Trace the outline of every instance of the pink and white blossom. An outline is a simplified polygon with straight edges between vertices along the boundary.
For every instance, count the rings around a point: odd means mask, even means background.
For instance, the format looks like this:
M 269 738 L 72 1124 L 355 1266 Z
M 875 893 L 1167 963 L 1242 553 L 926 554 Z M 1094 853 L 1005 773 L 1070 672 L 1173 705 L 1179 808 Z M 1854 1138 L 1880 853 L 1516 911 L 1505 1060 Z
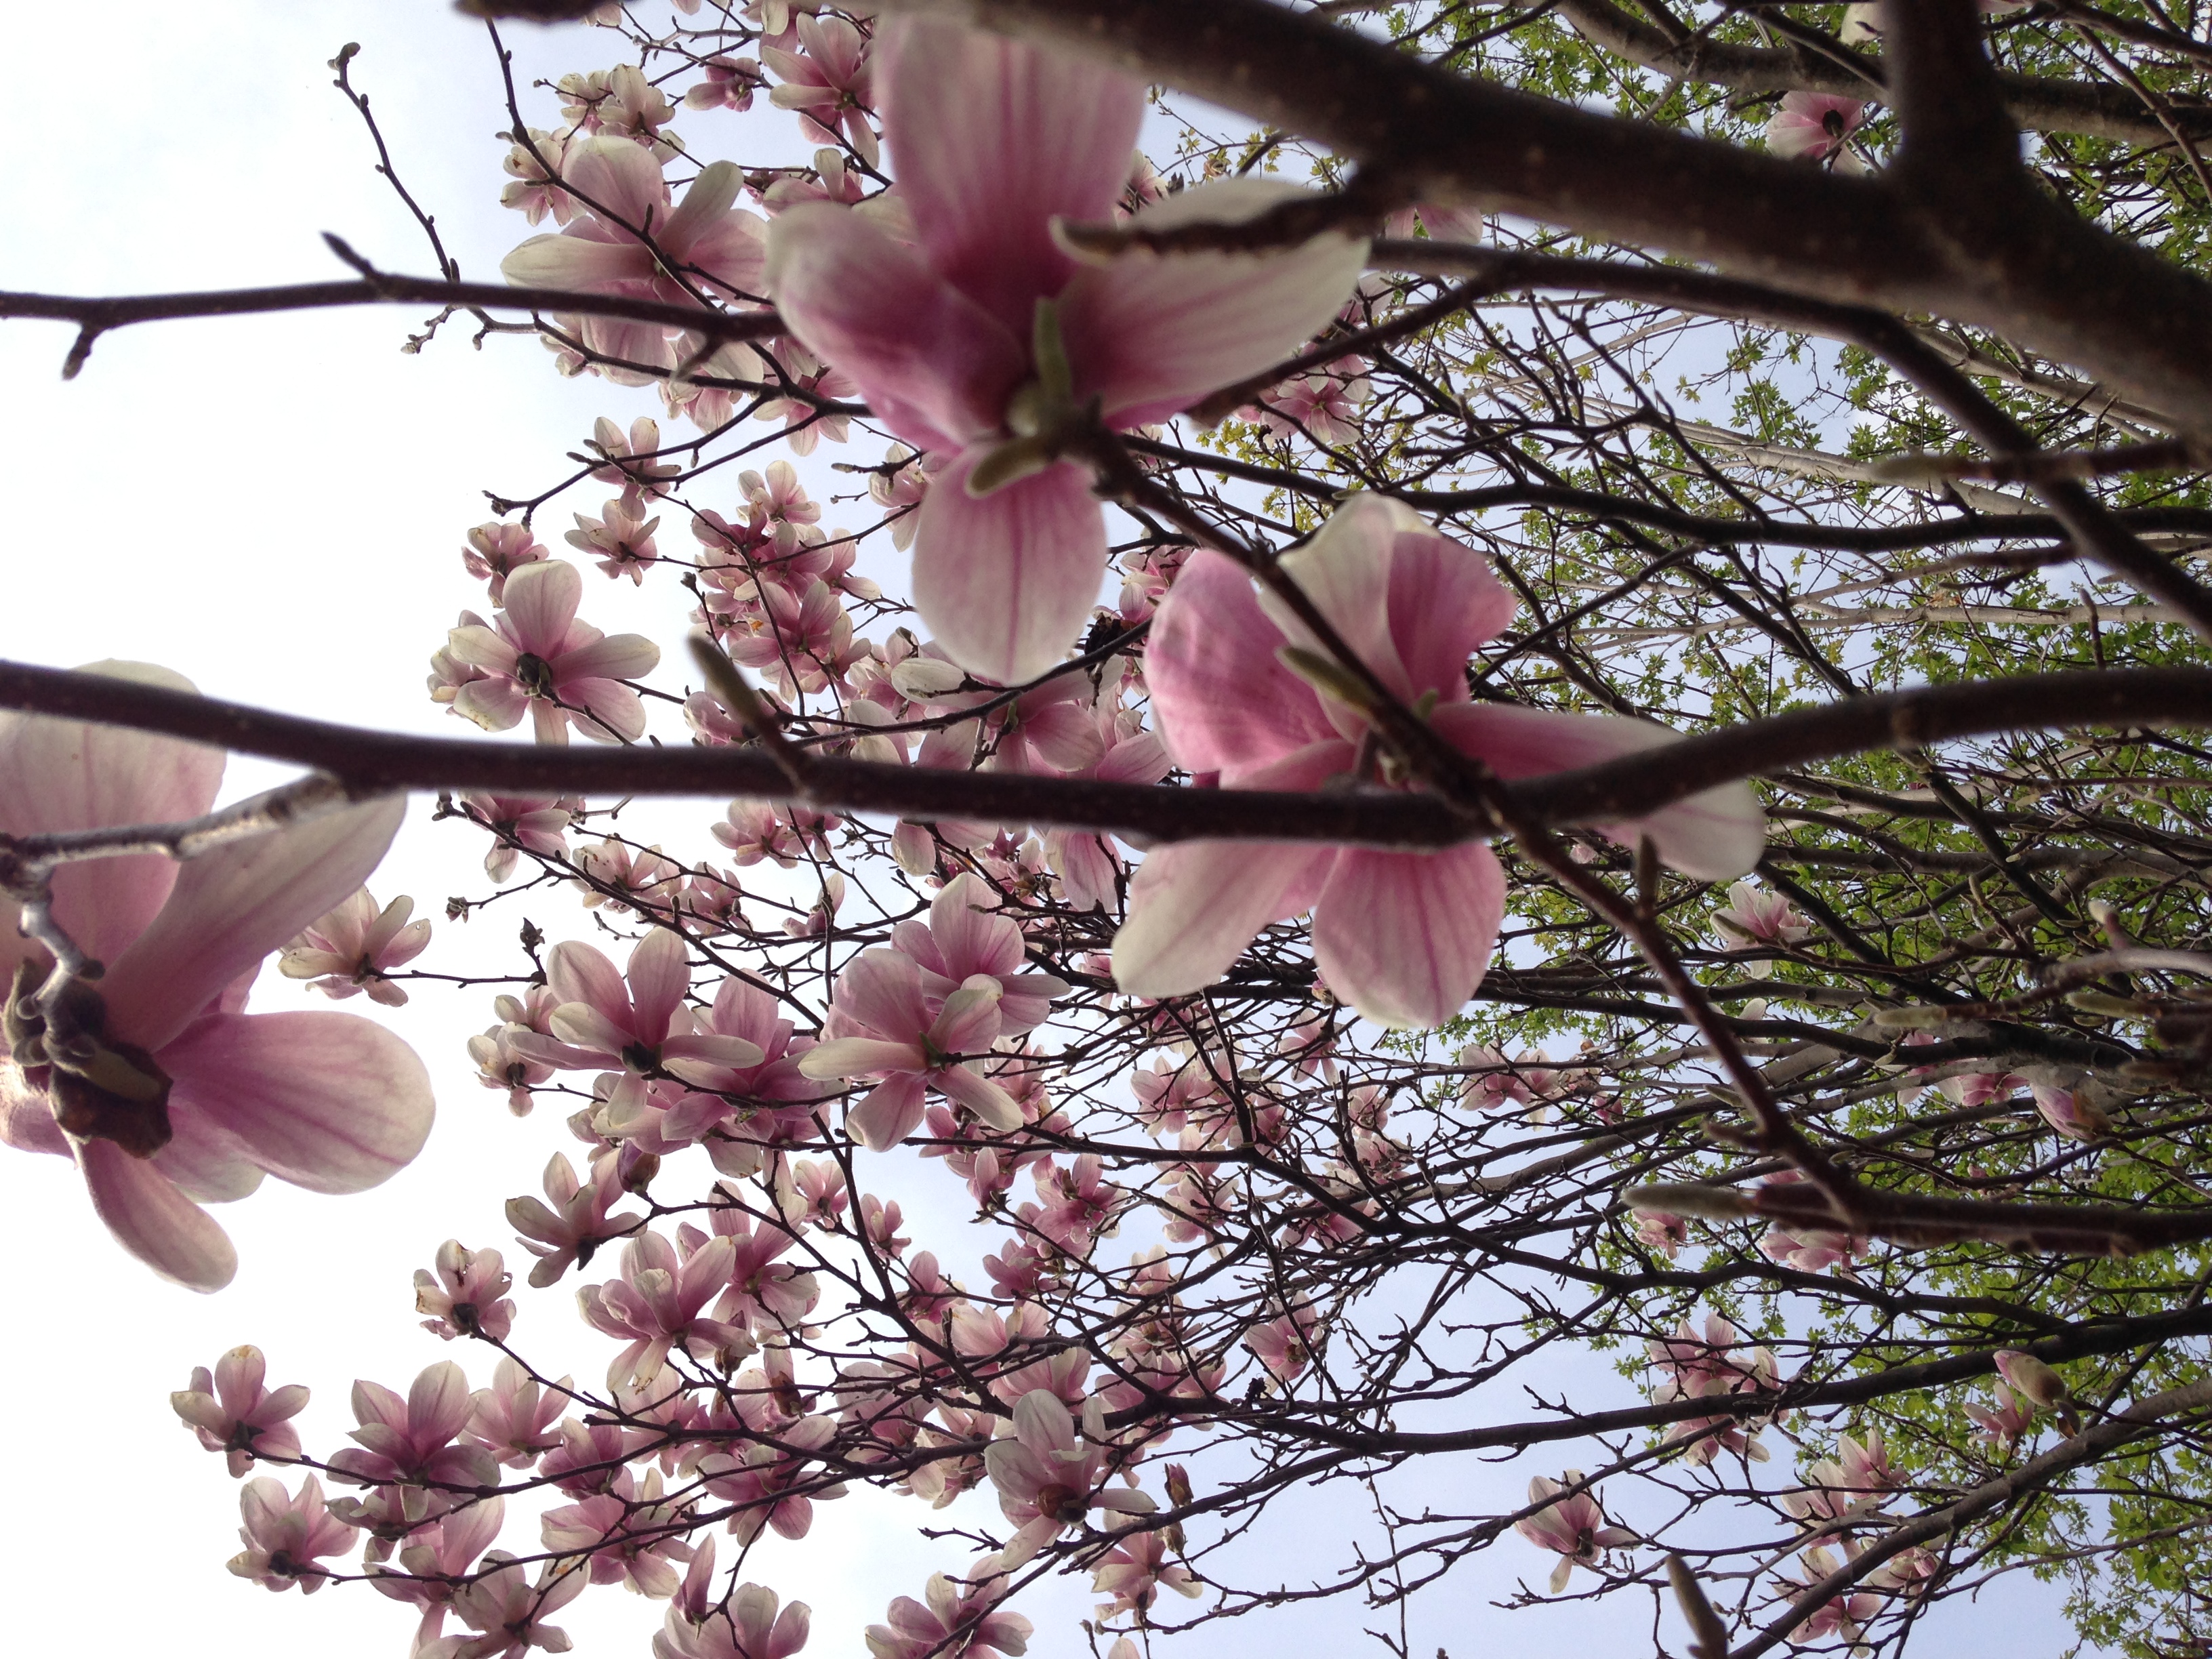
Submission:
M 246 1344 L 225 1353 L 213 1370 L 194 1368 L 188 1389 L 170 1395 L 172 1407 L 208 1450 L 225 1452 L 229 1474 L 240 1478 L 250 1471 L 258 1457 L 281 1462 L 299 1458 L 302 1446 L 292 1419 L 309 1402 L 308 1389 L 291 1384 L 264 1392 L 265 1360 L 259 1348 Z
M 328 1570 L 318 1565 L 319 1559 L 349 1553 L 359 1536 L 356 1528 L 333 1517 L 314 1475 L 306 1476 L 297 1495 L 287 1493 L 279 1480 L 258 1476 L 240 1489 L 240 1505 L 244 1522 L 239 1534 L 247 1547 L 228 1563 L 229 1571 L 277 1593 L 297 1586 L 305 1594 L 314 1594 L 329 1578 Z
M 1607 1524 L 1595 1492 L 1586 1488 L 1564 1497 L 1559 1494 L 1583 1485 L 1581 1471 L 1567 1470 L 1562 1482 L 1539 1476 L 1530 1480 L 1528 1502 L 1544 1506 L 1514 1522 L 1516 1533 L 1540 1547 L 1555 1552 L 1560 1556 L 1547 1584 L 1553 1595 L 1564 1590 L 1577 1564 L 1595 1569 L 1602 1551 L 1638 1542 L 1634 1532 Z
M 527 563 L 509 574 L 502 607 L 492 626 L 465 625 L 451 631 L 447 649 L 455 659 L 479 671 L 483 678 L 461 686 L 452 702 L 454 711 L 490 731 L 509 730 L 529 713 L 540 743 L 566 744 L 570 724 L 585 738 L 601 742 L 634 741 L 644 733 L 644 710 L 636 693 L 621 682 L 648 673 L 659 663 L 659 647 L 640 635 L 608 635 L 575 618 L 582 592 L 581 577 L 574 566 L 559 560 Z
M 1080 60 L 933 21 L 894 17 L 876 35 L 872 83 L 883 97 L 889 149 L 919 243 L 898 242 L 865 216 L 826 202 L 793 204 L 769 228 L 767 284 L 792 332 L 847 376 L 895 436 L 945 461 L 921 507 L 915 550 L 915 599 L 925 622 L 957 661 L 1006 684 L 1031 678 L 1060 658 L 1097 599 L 1105 563 L 1104 521 L 1080 465 L 1057 457 L 1054 434 L 1093 398 L 1106 425 L 1121 430 L 1157 421 L 1275 360 L 1330 321 L 1359 275 L 1365 244 L 1331 234 L 1292 251 L 1257 254 L 1129 252 L 1103 264 L 1083 265 L 1054 239 L 1055 221 L 1107 222 L 1126 181 L 1146 102 L 1141 85 Z M 1249 217 L 1291 195 L 1291 186 L 1255 179 L 1217 181 L 1151 206 L 1137 222 L 1150 227 Z M 974 490 L 976 469 L 1013 442 L 992 469 L 1013 481 Z
M 1115 976 L 1123 990 L 1155 999 L 1199 991 L 1224 972 L 1262 926 L 1311 910 L 1315 960 L 1334 993 L 1376 1023 L 1405 1027 L 1436 1026 L 1459 1011 L 1484 976 L 1504 909 L 1504 872 L 1488 847 L 1473 843 L 1430 854 L 1226 841 L 1174 844 L 1148 854 L 1131 885 L 1129 918 L 1114 941 Z M 1479 553 L 1436 532 L 1401 503 L 1364 494 L 1349 499 L 1310 541 L 1282 557 L 1281 567 L 1393 696 L 1427 709 L 1426 721 L 1442 741 L 1510 781 L 1663 746 L 1674 734 L 1641 721 L 1471 701 L 1465 670 L 1472 649 L 1504 628 L 1516 604 Z M 1248 574 L 1224 556 L 1205 550 L 1191 557 L 1153 621 L 1145 665 L 1156 721 L 1170 753 L 1187 771 L 1218 773 L 1222 787 L 1296 790 L 1389 785 L 1377 770 L 1370 719 L 1291 668 L 1285 650 L 1311 653 L 1316 642 L 1277 597 L 1255 595 Z M 1764 849 L 1764 812 L 1747 785 L 1713 788 L 1607 833 L 1629 842 L 1648 835 L 1666 862 L 1692 875 L 1721 879 L 1748 870 Z
M 305 980 L 332 1000 L 342 1000 L 365 990 L 372 1000 L 388 1006 L 402 1006 L 409 1000 L 404 989 L 391 982 L 388 975 L 419 955 L 429 941 L 433 926 L 428 918 L 410 921 L 414 900 L 403 895 L 380 908 L 364 886 L 296 936 L 279 954 L 278 969 L 288 978 Z
M 321 1194 L 353 1193 L 380 1184 L 411 1160 L 426 1139 L 434 1112 L 428 1074 L 410 1048 L 381 1027 L 349 1013 L 241 1012 L 261 961 L 358 888 L 384 855 L 404 811 L 397 797 L 305 819 L 270 833 L 228 842 L 181 864 L 155 854 L 69 863 L 53 876 L 53 921 L 106 970 L 96 981 L 74 981 L 65 999 L 76 1034 L 54 1039 L 27 997 L 46 982 L 51 963 L 44 948 L 18 933 L 14 902 L 0 899 L 0 981 L 11 985 L 13 1054 L 0 1059 L 0 1139 L 18 1149 L 72 1158 L 102 1221 L 127 1250 L 165 1276 L 204 1291 L 228 1284 L 236 1267 L 231 1243 L 201 1206 L 244 1198 L 269 1174 Z M 212 806 L 225 763 L 220 751 L 124 728 L 9 713 L 0 715 L 0 833 L 26 836 L 195 818 Z M 182 678 L 148 665 L 106 662 L 84 672 L 188 692 Z

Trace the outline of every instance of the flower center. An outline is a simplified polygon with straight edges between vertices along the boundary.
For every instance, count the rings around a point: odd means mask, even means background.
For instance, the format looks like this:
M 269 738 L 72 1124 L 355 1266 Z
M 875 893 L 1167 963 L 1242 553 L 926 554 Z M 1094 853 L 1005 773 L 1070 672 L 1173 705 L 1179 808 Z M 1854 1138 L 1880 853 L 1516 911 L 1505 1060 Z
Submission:
M 1073 396 L 1072 373 L 1054 299 L 1040 298 L 1035 303 L 1032 333 L 1033 375 L 1012 392 L 1001 418 L 1011 438 L 991 451 L 971 471 L 964 487 L 971 497 L 981 497 L 1045 470 L 1097 423 L 1101 405 L 1097 397 L 1079 404 Z
M 28 1073 L 45 1069 L 44 1086 L 58 1127 L 78 1140 L 108 1139 L 135 1158 L 149 1158 L 168 1143 L 173 1133 L 166 1108 L 172 1080 L 145 1049 L 106 1036 L 105 1001 L 82 981 L 69 981 L 58 1002 L 49 1007 L 38 995 L 49 969 L 35 958 L 19 963 L 6 1008 L 6 1031 L 11 1055 Z
M 554 694 L 555 682 L 551 669 L 544 659 L 532 653 L 526 652 L 519 654 L 514 677 L 529 696 L 548 697 Z

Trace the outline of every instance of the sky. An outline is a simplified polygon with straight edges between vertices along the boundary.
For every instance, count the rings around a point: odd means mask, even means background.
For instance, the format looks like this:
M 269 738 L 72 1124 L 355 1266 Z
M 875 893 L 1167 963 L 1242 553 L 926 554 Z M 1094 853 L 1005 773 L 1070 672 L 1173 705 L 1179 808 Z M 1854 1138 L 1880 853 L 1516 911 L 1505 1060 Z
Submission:
M 453 735 L 460 727 L 424 695 L 427 659 L 462 606 L 483 604 L 458 559 L 464 531 L 487 518 L 485 492 L 526 496 L 553 481 L 597 416 L 657 412 L 650 393 L 557 378 L 535 342 L 495 337 L 477 352 L 457 328 L 415 356 L 398 349 L 421 313 L 400 307 L 145 325 L 103 337 L 78 380 L 59 380 L 65 326 L 0 324 L 0 473 L 13 508 L 0 599 L 0 655 L 63 667 L 112 656 L 176 666 L 210 695 L 385 729 Z M 361 1590 L 274 1597 L 222 1571 L 237 1546 L 234 1484 L 173 1419 L 165 1396 L 237 1342 L 261 1346 L 275 1382 L 309 1383 L 308 1444 L 343 1444 L 349 1384 L 363 1375 L 402 1390 L 421 1366 L 453 1357 L 481 1384 L 490 1366 L 418 1328 L 410 1277 L 449 1235 L 520 1257 L 500 1211 L 570 1139 L 552 1112 L 520 1123 L 475 1082 L 462 1044 L 492 1020 L 489 992 L 424 989 L 386 1019 L 430 1062 L 441 1115 L 426 1154 L 378 1192 L 336 1201 L 277 1184 L 221 1213 L 243 1263 L 236 1284 L 212 1299 L 158 1281 L 111 1243 L 61 1161 L 0 1153 L 0 1205 L 14 1222 L 13 1354 L 0 1394 L 18 1443 L 14 1501 L 0 1509 L 0 1557 L 15 1564 L 7 1639 L 16 1651 L 137 1652 L 153 1634 L 171 1656 L 275 1654 L 307 1643 L 326 1659 L 404 1653 L 410 1613 Z M 319 238 L 334 230 L 385 269 L 428 271 L 421 234 L 381 179 L 358 118 L 331 88 L 327 62 L 346 41 L 406 183 L 434 213 L 465 276 L 485 281 L 529 228 L 496 204 L 505 114 L 483 32 L 437 0 L 110 0 L 96 53 L 74 9 L 15 6 L 0 21 L 21 162 L 0 172 L 0 287 L 110 295 L 325 279 L 342 274 Z M 763 1553 L 760 1577 L 815 1607 L 814 1654 L 858 1653 L 860 1628 L 962 1552 L 916 1537 L 917 1505 L 860 1493 L 823 1508 L 813 1535 Z M 438 927 L 428 968 L 506 967 L 520 914 L 566 937 L 586 931 L 580 909 L 556 897 L 459 925 L 443 920 L 447 896 L 483 892 L 479 838 L 416 803 L 374 891 L 410 894 Z M 1417 1605 L 1411 1648 L 1467 1659 L 1497 1640 L 1602 1639 L 1631 1652 L 1648 1644 L 1650 1607 L 1554 1610 L 1488 1623 L 1487 1602 L 1550 1564 L 1509 1547 Z M 561 1615 L 582 1654 L 641 1654 L 659 1609 L 618 1590 L 596 1590 Z M 672 586 L 592 582 L 584 614 L 608 631 L 641 630 L 674 651 L 686 628 Z M 582 1330 L 564 1288 L 525 1301 L 519 1331 L 531 1353 L 595 1377 L 608 1345 Z M 513 28 L 523 81 L 611 62 L 604 36 Z M 1042 1659 L 1087 1650 L 1075 1625 L 1090 1597 L 1067 1585 L 1030 1601 Z M 1332 1557 L 1334 1492 L 1303 1503 L 1286 1529 L 1286 1576 Z M 1285 1622 L 1255 1619 L 1200 1637 L 1179 1650 L 1229 1656 L 1279 1647 Z M 1999 1629 L 2054 1651 L 2033 1596 L 1977 1621 L 1962 1654 Z M 1365 1614 L 1352 1607 L 1295 1617 L 1299 1638 L 1351 1646 Z M 640 811 L 697 842 L 718 802 Z M 227 795 L 267 787 L 282 770 L 234 760 Z M 256 1007 L 320 1006 L 270 973 Z M 836 487 L 821 453 L 805 470 L 817 497 Z M 605 491 L 590 485 L 561 507 L 593 512 Z M 549 542 L 568 520 L 557 507 L 540 520 Z

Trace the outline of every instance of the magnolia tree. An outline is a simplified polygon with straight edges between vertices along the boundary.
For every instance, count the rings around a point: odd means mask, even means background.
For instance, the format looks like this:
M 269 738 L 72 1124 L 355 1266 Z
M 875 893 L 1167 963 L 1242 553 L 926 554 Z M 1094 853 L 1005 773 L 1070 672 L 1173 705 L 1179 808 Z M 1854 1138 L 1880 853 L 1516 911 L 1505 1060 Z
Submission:
M 74 1164 L 116 1243 L 168 1279 L 219 1291 L 236 1264 L 210 1206 L 276 1177 L 331 1194 L 380 1182 L 423 1146 L 432 1109 L 558 1114 L 574 1141 L 507 1204 L 514 1237 L 458 1237 L 416 1277 L 418 1310 L 457 1358 L 353 1390 L 350 1445 L 303 1443 L 305 1389 L 240 1346 L 171 1397 L 241 1490 L 241 1577 L 404 1606 L 422 1659 L 560 1650 L 564 1605 L 615 1585 L 665 1604 L 659 1659 L 783 1659 L 809 1644 L 811 1613 L 773 1583 L 824 1499 L 881 1488 L 963 1559 L 815 1644 L 881 1658 L 1172 1650 L 1175 1632 L 1346 1597 L 1409 1659 L 1402 1610 L 1493 1552 L 1531 1602 L 1625 1597 L 1670 1653 L 1901 1652 L 1936 1604 L 2022 1572 L 2061 1582 L 2082 1638 L 2130 1655 L 2206 1652 L 2212 1016 L 2209 802 L 2212 331 L 2207 22 L 2195 3 L 1277 5 L 1269 0 L 473 1 L 477 12 L 565 23 L 578 72 L 532 86 L 507 70 L 505 283 L 465 282 L 420 207 L 433 268 L 287 289 L 123 298 L 0 295 L 0 314 L 75 322 L 74 374 L 112 329 L 194 314 L 399 302 L 433 313 L 410 349 L 519 332 L 550 349 L 516 371 L 597 377 L 610 414 L 538 496 L 496 502 L 422 619 L 432 699 L 485 732 L 422 741 L 208 702 L 167 666 L 1 667 L 0 871 L 12 908 L 0 1134 Z M 395 1003 L 439 962 L 428 921 L 369 882 L 411 793 L 483 876 L 454 915 L 537 908 L 467 1052 L 417 1056 L 369 1015 L 243 1008 L 264 959 L 333 998 Z M 684 591 L 689 640 L 605 634 L 586 620 L 611 582 Z M 552 1376 L 531 1340 L 574 1297 L 605 1371 Z M 301 781 L 213 812 L 224 750 L 299 763 Z M 1062 1574 L 1095 1594 L 1083 1632 L 1038 1632 L 1024 1592 Z M 652 794 L 699 803 L 681 842 L 633 836 L 623 804 Z M 406 137 L 368 130 L 398 185 Z M 1285 1541 L 1317 1494 L 1328 1535 Z

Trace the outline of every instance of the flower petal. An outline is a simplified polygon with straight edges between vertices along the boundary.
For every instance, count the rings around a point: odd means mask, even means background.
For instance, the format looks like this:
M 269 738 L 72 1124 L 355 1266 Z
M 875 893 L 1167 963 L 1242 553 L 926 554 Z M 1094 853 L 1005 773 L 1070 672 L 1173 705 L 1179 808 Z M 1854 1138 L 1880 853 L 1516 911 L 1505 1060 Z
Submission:
M 641 243 L 613 244 L 577 234 L 545 234 L 526 240 L 501 259 L 501 273 L 512 286 L 589 291 L 623 283 L 646 283 L 656 273 L 651 252 Z
M 428 1073 L 410 1047 L 384 1027 L 350 1013 L 297 1012 L 255 1015 L 218 1015 L 202 1021 L 161 1051 L 161 1061 L 175 1079 L 174 1097 L 187 1102 L 262 1168 L 294 1184 L 322 1193 L 353 1193 L 379 1185 L 413 1159 L 427 1139 L 435 1111 Z
M 0 832 L 23 835 L 188 819 L 206 812 L 215 799 L 226 762 L 221 750 L 124 728 L 7 712 L 0 714 Z M 92 957 L 111 963 L 150 922 L 170 892 L 179 866 L 164 855 L 149 854 L 64 865 L 52 878 L 57 920 Z M 88 665 L 76 672 L 185 692 L 197 690 L 184 677 L 152 665 L 111 660 Z M 9 975 L 28 945 L 16 936 L 11 904 L 0 917 L 0 973 Z
M 1280 360 L 1328 325 L 1353 292 L 1365 262 L 1368 242 L 1330 233 L 1293 250 L 1261 254 L 1208 252 L 1158 254 L 1139 249 L 1077 271 L 1060 297 L 1060 319 L 1078 398 L 1101 397 L 1106 421 L 1121 428 L 1157 422 Z M 1303 192 L 1286 184 L 1249 179 L 1216 180 L 1148 205 L 1130 223 L 1155 230 L 1203 222 L 1241 222 Z
M 872 1152 L 885 1152 L 905 1139 L 923 1120 L 926 1090 L 921 1078 L 915 1073 L 900 1073 L 886 1080 L 847 1113 L 846 1128 Z
M 562 176 L 578 196 L 588 198 L 601 215 L 610 216 L 632 229 L 643 227 L 649 216 L 657 226 L 668 218 L 668 191 L 660 163 L 649 149 L 623 136 L 601 134 L 571 141 L 562 154 Z
M 953 449 L 999 427 L 1008 398 L 1027 373 L 1027 356 L 1018 337 L 931 270 L 916 251 L 894 240 L 867 220 L 829 203 L 802 203 L 782 212 L 769 228 L 765 283 L 791 332 L 810 349 L 851 379 L 876 414 L 896 434 L 924 450 Z
M 914 598 L 921 617 L 951 659 L 975 672 L 1009 685 L 1032 679 L 1061 660 L 1099 599 L 1106 561 L 1104 517 L 1080 470 L 1063 462 L 978 499 L 967 495 L 966 479 L 987 452 L 978 446 L 963 452 L 939 474 L 921 504 L 914 556 Z
M 634 1027 L 636 1035 L 648 1044 L 658 1045 L 668 1034 L 671 1017 L 683 1002 L 690 979 L 684 939 L 672 929 L 655 927 L 633 948 L 627 967 L 629 994 L 635 1011 Z
M 501 599 L 508 632 L 519 648 L 549 659 L 560 654 L 581 599 L 582 576 L 574 565 L 561 560 L 542 560 L 525 565 L 507 574 Z
M 1619 717 L 1541 710 L 1499 703 L 1439 708 L 1431 721 L 1452 745 L 1487 763 L 1501 777 L 1510 780 L 1590 766 L 1678 741 L 1679 734 L 1653 724 Z M 1632 846 L 1640 835 L 1650 836 L 1663 862 L 1686 874 L 1708 880 L 1729 880 L 1754 868 L 1765 848 L 1765 825 L 1762 804 L 1748 784 L 1738 781 L 1707 790 L 1642 818 L 1605 827 L 1605 833 Z
M 1315 908 L 1313 933 L 1316 958 L 1332 990 L 1370 1020 L 1399 1028 L 1426 1029 L 1443 1024 L 1463 1006 L 1484 975 L 1504 911 L 1505 883 L 1499 862 L 1487 846 L 1468 845 L 1432 853 L 1398 853 L 1353 848 L 1342 853 Z
M 1024 46 L 976 30 L 901 18 L 884 26 L 875 49 L 885 131 L 903 197 L 933 268 L 1020 338 L 1027 339 L 1035 300 L 1059 292 L 1075 267 L 1049 234 L 1052 219 L 1105 220 L 1129 174 L 1146 106 L 1143 84 L 1073 56 Z
M 1231 783 L 1297 749 L 1334 736 L 1312 689 L 1277 659 L 1284 633 L 1264 612 L 1247 573 L 1224 555 L 1203 549 L 1191 555 L 1155 616 L 1146 647 L 1145 672 L 1158 730 L 1170 754 L 1188 771 L 1220 771 Z
M 110 1141 L 97 1139 L 82 1143 L 77 1157 L 97 1213 L 120 1244 L 164 1277 L 203 1292 L 219 1290 L 230 1282 L 237 1266 L 235 1250 L 222 1228 L 150 1163 L 137 1159 Z
M 1218 980 L 1266 924 L 1297 913 L 1296 896 L 1338 855 L 1335 849 L 1295 843 L 1208 841 L 1165 847 L 1147 854 L 1129 885 L 1129 917 L 1116 934 L 1111 950 L 1115 983 L 1125 993 L 1157 999 L 1194 992 Z
M 404 796 L 393 796 L 308 820 L 268 835 L 225 845 L 183 864 L 168 900 L 149 927 L 112 965 L 100 987 L 114 1034 L 157 1053 L 231 983 L 359 887 L 381 860 L 405 811 Z

